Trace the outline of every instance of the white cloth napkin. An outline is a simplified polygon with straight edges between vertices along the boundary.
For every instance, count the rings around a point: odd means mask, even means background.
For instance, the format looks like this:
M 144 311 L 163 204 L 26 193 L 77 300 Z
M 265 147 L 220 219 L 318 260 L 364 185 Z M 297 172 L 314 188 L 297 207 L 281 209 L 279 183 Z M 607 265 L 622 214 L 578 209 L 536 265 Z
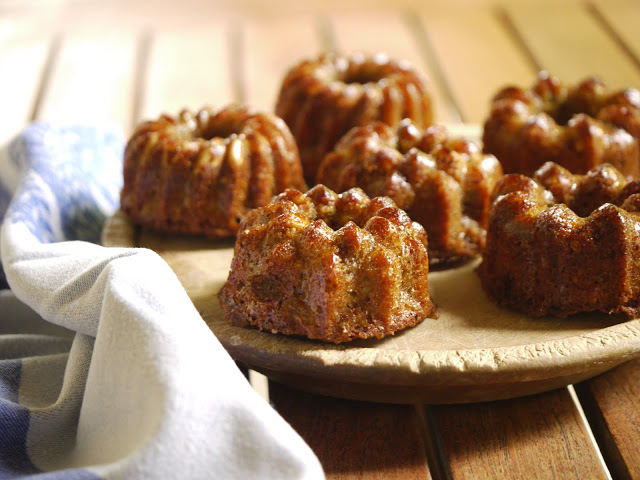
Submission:
M 110 128 L 72 127 L 32 124 L 0 153 L 0 220 L 5 212 L 0 239 L 2 270 L 0 286 L 11 287 L 0 292 L 0 477 L 135 479 L 139 478 L 304 479 L 324 478 L 321 466 L 312 451 L 285 421 L 252 388 L 198 314 L 173 272 L 160 257 L 150 250 L 106 248 L 96 245 L 103 220 L 117 208 L 121 177 L 122 136 Z

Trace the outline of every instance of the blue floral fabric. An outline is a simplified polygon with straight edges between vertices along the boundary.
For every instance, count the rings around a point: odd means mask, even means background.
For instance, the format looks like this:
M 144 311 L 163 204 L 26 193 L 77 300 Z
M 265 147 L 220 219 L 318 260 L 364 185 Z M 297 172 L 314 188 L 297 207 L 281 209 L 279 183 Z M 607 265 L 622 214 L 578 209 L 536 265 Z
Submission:
M 43 243 L 74 239 L 98 242 L 104 219 L 117 208 L 122 179 L 121 169 L 123 142 L 122 136 L 119 132 L 89 127 L 57 127 L 44 124 L 33 124 L 8 145 L 8 160 L 15 171 L 27 172 L 22 181 L 24 194 L 19 206 L 6 212 L 12 221 L 20 221 L 28 225 L 32 233 Z M 3 183 L 0 172 L 0 221 L 12 195 L 9 187 Z M 50 220 L 57 217 L 59 224 L 53 224 Z
M 42 244 L 77 239 L 98 243 L 103 222 L 117 207 L 121 181 L 123 138 L 119 131 L 87 126 L 54 126 L 41 123 L 31 125 L 3 149 L 0 161 L 0 222 L 21 222 Z M 12 357 L 41 355 L 44 361 L 49 354 L 62 354 L 69 349 L 70 342 L 50 338 L 55 347 L 42 349 L 42 343 L 33 338 L 38 347 L 26 337 L 12 343 L 6 342 L 0 343 L 0 478 L 77 479 L 100 478 L 86 469 L 65 469 L 64 473 L 42 472 L 31 462 L 27 450 L 27 436 L 30 424 L 30 409 L 19 402 L 23 359 Z M 17 303 L 10 295 L 8 282 L 0 261 L 0 290 L 4 290 L 0 299 L 0 321 L 5 331 L 14 319 L 8 316 L 15 314 L 15 308 L 8 307 Z M 17 193 L 16 201 L 11 203 Z

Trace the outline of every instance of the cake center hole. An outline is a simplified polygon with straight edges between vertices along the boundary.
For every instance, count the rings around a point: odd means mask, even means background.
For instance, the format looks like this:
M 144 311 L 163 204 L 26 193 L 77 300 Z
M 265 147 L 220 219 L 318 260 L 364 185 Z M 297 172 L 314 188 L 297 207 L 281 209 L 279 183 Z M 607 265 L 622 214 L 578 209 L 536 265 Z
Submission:
M 357 83 L 359 84 L 376 83 L 384 78 L 385 78 L 384 74 L 378 70 L 362 68 L 358 70 L 347 74 L 344 79 L 344 83 Z
M 547 112 L 555 121 L 558 125 L 562 126 L 566 126 L 574 115 L 581 112 L 572 110 L 567 106 L 561 103 L 558 107 L 551 111 Z
M 229 123 L 224 124 L 210 124 L 204 125 L 199 129 L 195 132 L 195 136 L 207 140 L 211 140 L 217 137 L 222 138 L 226 138 L 234 134 L 239 134 L 241 129 L 236 125 Z

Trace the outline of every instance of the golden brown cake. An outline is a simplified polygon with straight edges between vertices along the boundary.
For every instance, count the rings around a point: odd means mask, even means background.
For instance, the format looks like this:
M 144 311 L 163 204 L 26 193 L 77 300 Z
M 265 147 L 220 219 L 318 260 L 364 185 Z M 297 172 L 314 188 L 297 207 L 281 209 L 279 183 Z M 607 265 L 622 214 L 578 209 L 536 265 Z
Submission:
M 298 143 L 306 181 L 311 185 L 315 184 L 315 173 L 322 158 L 349 129 L 376 121 L 394 125 L 404 118 L 411 118 L 420 128 L 432 123 L 432 103 L 430 90 L 425 80 L 405 62 L 393 60 L 382 54 L 368 55 L 357 53 L 348 56 L 336 53 L 324 53 L 315 58 L 303 60 L 289 70 L 283 81 L 276 104 L 275 111 L 287 123 Z
M 629 181 L 616 169 L 608 164 L 597 166 L 584 175 L 575 175 L 555 163 L 547 163 L 536 172 L 534 179 L 518 174 L 506 174 L 496 188 L 496 199 L 492 205 L 487 232 L 487 243 L 479 273 L 485 292 L 497 303 L 534 316 L 553 315 L 562 317 L 581 312 L 623 313 L 630 317 L 637 316 L 640 302 L 640 180 Z
M 369 198 L 359 189 L 352 189 L 339 195 L 322 185 L 317 185 L 304 194 L 291 188 L 276 197 L 270 204 L 252 211 L 245 217 L 237 239 L 229 277 L 219 294 L 222 311 L 227 321 L 236 326 L 252 326 L 269 332 L 303 336 L 333 343 L 347 342 L 357 338 L 383 337 L 437 315 L 428 290 L 427 275 L 429 270 L 425 231 L 386 197 Z
M 484 124 L 483 144 L 485 152 L 494 154 L 502 163 L 505 173 L 520 173 L 530 176 L 547 161 L 560 164 L 574 173 L 584 173 L 596 166 L 605 163 L 610 163 L 628 177 L 634 178 L 640 176 L 640 91 L 631 88 L 615 92 L 609 91 L 603 81 L 596 77 L 591 77 L 574 86 L 567 86 L 545 72 L 541 72 L 537 81 L 530 90 L 512 86 L 504 88 L 495 95 L 490 113 Z
M 183 234 L 203 234 L 209 237 L 231 237 L 236 234 L 240 221 L 250 209 L 264 205 L 275 195 L 289 187 L 306 189 L 296 144 L 285 123 L 273 114 L 255 112 L 243 106 L 231 105 L 217 110 L 207 107 L 195 113 L 185 110 L 176 117 L 165 115 L 156 120 L 143 123 L 136 128 L 126 146 L 124 156 L 124 184 L 121 193 L 121 207 L 134 223 L 154 229 Z
M 370 196 L 388 196 L 415 221 L 423 225 L 427 232 L 429 241 L 429 258 L 433 266 L 476 256 L 480 253 L 485 241 L 485 230 L 492 189 L 502 176 L 502 168 L 494 156 L 483 154 L 475 144 L 462 139 L 450 138 L 446 129 L 440 125 L 422 129 L 406 118 L 393 128 L 379 122 L 363 127 L 355 127 L 346 134 L 325 158 L 319 168 L 317 180 L 336 191 L 343 191 L 353 187 L 360 187 Z

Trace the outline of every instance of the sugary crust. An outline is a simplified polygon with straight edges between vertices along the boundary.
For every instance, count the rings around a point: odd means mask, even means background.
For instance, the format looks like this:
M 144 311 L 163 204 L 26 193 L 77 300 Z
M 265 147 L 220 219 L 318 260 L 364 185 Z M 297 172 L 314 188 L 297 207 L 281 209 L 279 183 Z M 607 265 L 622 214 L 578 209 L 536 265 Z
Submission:
M 339 195 L 320 184 L 304 194 L 290 188 L 275 198 L 270 204 L 252 211 L 245 217 L 236 244 L 228 280 L 220 292 L 219 297 L 224 317 L 233 325 L 254 327 L 276 333 L 298 335 L 333 343 L 350 341 L 356 338 L 383 337 L 437 315 L 428 290 L 427 275 L 429 270 L 426 244 L 427 238 L 423 228 L 414 222 L 388 198 L 380 197 L 371 199 L 359 189 L 353 189 Z
M 485 239 L 485 230 L 492 189 L 502 176 L 502 168 L 494 156 L 483 154 L 475 144 L 458 138 L 450 138 L 446 129 L 440 125 L 422 129 L 406 118 L 394 127 L 378 122 L 350 130 L 320 164 L 317 181 L 336 191 L 343 191 L 353 187 L 360 187 L 370 196 L 388 196 L 414 220 L 423 225 L 429 237 L 429 258 L 432 265 L 476 256 L 481 252 Z
M 357 53 L 348 56 L 337 53 L 324 53 L 315 58 L 303 60 L 288 71 L 282 83 L 275 108 L 275 113 L 285 120 L 297 141 L 304 170 L 305 178 L 310 185 L 315 183 L 316 170 L 323 157 L 350 128 L 379 120 L 392 126 L 404 118 L 411 118 L 420 127 L 430 125 L 433 117 L 431 94 L 427 81 L 405 62 L 393 60 L 382 54 L 368 55 Z
M 541 72 L 536 83 L 528 90 L 510 86 L 499 91 L 493 99 L 491 111 L 485 122 L 483 138 L 484 150 L 495 155 L 502 162 L 505 173 L 520 173 L 530 176 L 545 162 L 550 161 L 561 165 L 575 173 L 584 173 L 598 165 L 606 163 L 611 164 L 627 176 L 633 178 L 640 176 L 640 91 L 631 88 L 613 92 L 597 77 L 590 77 L 570 88 L 545 72 Z
M 640 180 L 628 182 L 620 172 L 610 165 L 601 165 L 583 175 L 574 175 L 557 164 L 547 163 L 536 172 L 534 179 L 518 174 L 507 174 L 497 185 L 487 231 L 487 242 L 479 272 L 484 290 L 495 302 L 535 316 L 547 315 L 564 316 L 582 312 L 599 311 L 607 313 L 621 313 L 634 318 L 640 309 L 640 217 L 637 212 L 640 202 Z
M 266 204 L 276 194 L 289 187 L 305 189 L 297 147 L 293 138 L 285 123 L 273 114 L 255 112 L 244 106 L 232 105 L 218 110 L 206 107 L 195 113 L 184 110 L 177 116 L 162 115 L 159 119 L 142 123 L 137 127 L 126 145 L 124 156 L 124 183 L 121 195 L 121 208 L 136 223 L 149 228 L 178 233 L 206 235 L 213 238 L 235 236 L 241 220 L 248 210 Z

